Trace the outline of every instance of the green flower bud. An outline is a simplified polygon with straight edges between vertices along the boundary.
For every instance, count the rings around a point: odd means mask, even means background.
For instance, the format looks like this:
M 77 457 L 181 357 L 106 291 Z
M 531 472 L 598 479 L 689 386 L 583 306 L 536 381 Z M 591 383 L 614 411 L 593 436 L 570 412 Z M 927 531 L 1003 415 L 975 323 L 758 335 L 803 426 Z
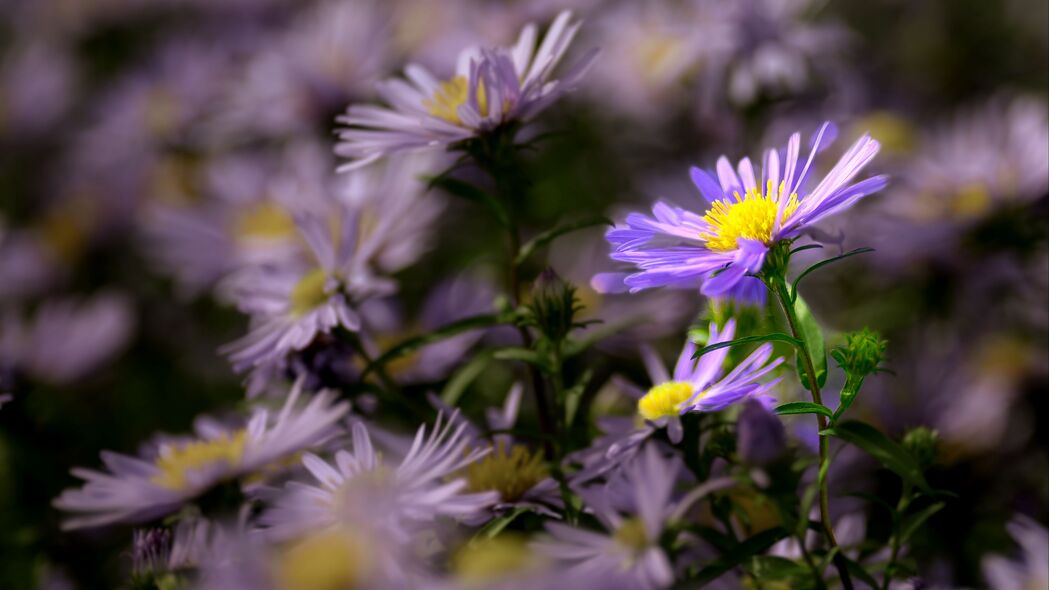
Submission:
M 903 439 L 903 445 L 915 458 L 923 469 L 927 468 L 935 462 L 937 454 L 938 440 L 939 435 L 937 431 L 923 426 L 919 426 L 906 433 Z
M 532 292 L 532 300 L 528 307 L 531 313 L 530 323 L 536 327 L 545 337 L 552 341 L 562 341 L 576 325 L 574 318 L 575 314 L 580 308 L 575 296 L 575 287 L 570 283 L 564 280 L 551 269 L 542 272 L 533 285 Z
M 874 373 L 878 368 L 884 357 L 888 341 L 882 339 L 878 332 L 865 328 L 860 331 L 847 334 L 845 346 L 835 350 L 833 355 L 840 367 L 846 371 L 849 375 L 861 377 Z

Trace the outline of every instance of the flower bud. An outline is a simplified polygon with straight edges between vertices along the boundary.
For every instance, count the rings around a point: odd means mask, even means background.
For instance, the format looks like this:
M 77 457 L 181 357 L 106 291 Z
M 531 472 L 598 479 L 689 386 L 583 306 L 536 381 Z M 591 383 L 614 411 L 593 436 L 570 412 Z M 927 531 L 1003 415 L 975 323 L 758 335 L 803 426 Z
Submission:
M 838 363 L 849 375 L 861 377 L 874 373 L 883 360 L 887 345 L 887 341 L 882 339 L 878 332 L 865 328 L 863 330 L 847 334 L 845 346 L 835 351 L 834 356 Z
M 786 437 L 784 428 L 779 418 L 767 410 L 761 402 L 751 399 L 746 402 L 739 416 L 737 426 L 737 450 L 739 455 L 744 462 L 754 465 L 766 465 L 774 461 L 784 454 L 786 443 Z
M 923 426 L 919 426 L 906 433 L 903 439 L 903 446 L 915 457 L 922 469 L 926 469 L 934 463 L 937 455 L 938 439 L 938 432 Z
M 563 340 L 575 325 L 574 320 L 574 315 L 579 308 L 575 297 L 575 287 L 570 283 L 564 280 L 551 269 L 547 269 L 540 274 L 532 287 L 532 300 L 529 306 L 532 316 L 531 320 L 533 324 L 544 336 L 553 341 Z

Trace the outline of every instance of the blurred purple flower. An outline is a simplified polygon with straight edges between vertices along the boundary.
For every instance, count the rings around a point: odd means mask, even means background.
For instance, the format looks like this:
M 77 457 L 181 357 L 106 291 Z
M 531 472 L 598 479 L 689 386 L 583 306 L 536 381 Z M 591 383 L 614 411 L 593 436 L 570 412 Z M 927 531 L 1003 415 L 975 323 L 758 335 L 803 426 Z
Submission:
M 592 60 L 593 53 L 561 80 L 551 80 L 552 71 L 564 55 L 581 23 L 569 23 L 571 16 L 566 10 L 557 17 L 536 50 L 537 28 L 532 24 L 525 26 L 513 48 L 467 49 L 460 54 L 455 77 L 442 83 L 422 66 L 411 64 L 404 71 L 411 84 L 401 79 L 388 80 L 379 86 L 380 94 L 391 107 L 353 105 L 337 120 L 345 126 L 340 132 L 336 153 L 350 160 L 342 169 L 353 169 L 395 152 L 451 144 L 492 130 L 508 122 L 527 120 L 572 88 Z

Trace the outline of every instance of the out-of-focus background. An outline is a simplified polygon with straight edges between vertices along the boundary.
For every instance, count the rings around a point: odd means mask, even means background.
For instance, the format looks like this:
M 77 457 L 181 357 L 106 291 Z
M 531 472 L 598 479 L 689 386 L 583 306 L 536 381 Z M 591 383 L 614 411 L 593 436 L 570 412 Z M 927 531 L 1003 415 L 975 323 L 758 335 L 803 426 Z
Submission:
M 895 435 L 921 423 L 939 430 L 943 444 L 937 482 L 959 494 L 911 544 L 931 579 L 949 587 L 983 587 L 982 558 L 1018 551 L 1003 525 L 1016 513 L 1049 519 L 1049 458 L 1046 445 L 1049 374 L 1049 4 L 1041 0 L 869 0 L 865 2 L 787 0 L 644 2 L 585 0 L 441 0 L 3 0 L 0 15 L 0 395 L 0 474 L 0 587 L 113 587 L 127 566 L 123 537 L 106 531 L 61 534 L 51 500 L 72 482 L 70 466 L 96 463 L 99 449 L 130 451 L 153 433 L 186 431 L 197 414 L 242 405 L 244 387 L 216 348 L 244 334 L 246 319 L 215 297 L 221 278 L 240 253 L 237 240 L 280 238 L 290 221 L 266 199 L 293 178 L 331 174 L 334 118 L 352 101 L 373 99 L 374 83 L 414 61 L 449 75 L 458 51 L 466 45 L 508 43 L 526 21 L 548 22 L 560 9 L 571 8 L 585 20 L 574 50 L 600 47 L 603 53 L 579 90 L 541 117 L 534 133 L 551 132 L 529 162 L 534 181 L 520 214 L 527 232 L 535 233 L 567 215 L 603 213 L 615 219 L 658 198 L 700 206 L 686 170 L 693 164 L 710 167 L 720 153 L 736 158 L 782 143 L 797 128 L 808 134 L 824 119 L 837 121 L 846 140 L 868 130 L 884 145 L 874 167 L 893 176 L 890 187 L 823 228 L 830 247 L 877 249 L 813 276 L 804 292 L 829 333 L 871 326 L 890 340 L 889 374 L 871 378 L 858 414 Z M 430 299 L 431 316 L 459 314 L 465 297 L 449 297 L 448 288 L 481 295 L 496 271 L 489 250 L 502 239 L 484 215 L 465 203 L 450 202 L 431 223 L 431 248 L 420 262 L 398 273 L 403 326 L 427 323 L 417 312 Z M 641 339 L 674 349 L 698 310 L 695 294 L 663 292 L 626 301 L 590 292 L 588 277 L 611 267 L 600 228 L 556 243 L 545 262 L 579 285 L 587 314 L 607 320 L 643 309 L 650 319 L 639 329 L 606 343 L 592 363 L 642 368 L 635 352 Z M 412 388 L 420 394 L 446 374 L 421 374 Z M 887 484 L 862 465 L 855 470 L 875 489 Z

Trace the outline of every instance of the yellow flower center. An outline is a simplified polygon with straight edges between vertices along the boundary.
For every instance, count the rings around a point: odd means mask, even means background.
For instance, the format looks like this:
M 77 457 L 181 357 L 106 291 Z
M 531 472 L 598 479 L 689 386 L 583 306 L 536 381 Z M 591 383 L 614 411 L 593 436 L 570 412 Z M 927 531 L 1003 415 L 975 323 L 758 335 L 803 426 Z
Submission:
M 441 83 L 440 87 L 434 94 L 432 98 L 424 101 L 424 106 L 429 109 L 430 114 L 456 125 L 462 125 L 458 112 L 459 107 L 467 103 L 469 99 L 469 92 L 470 84 L 466 77 L 461 75 Z M 487 116 L 488 112 L 487 98 L 483 82 L 479 82 L 476 89 L 479 111 L 482 116 Z
M 986 213 L 991 208 L 992 200 L 989 192 L 986 186 L 981 183 L 969 183 L 959 189 L 951 204 L 951 208 L 956 217 L 964 219 L 969 219 L 981 216 Z
M 295 227 L 294 222 L 286 210 L 273 202 L 261 202 L 245 209 L 234 221 L 233 233 L 237 238 L 246 239 L 273 239 L 284 238 L 294 235 Z
M 366 542 L 342 531 L 328 531 L 308 537 L 284 549 L 275 561 L 276 577 L 282 590 L 347 590 L 361 587 L 366 577 L 369 562 Z
M 703 218 L 710 226 L 710 230 L 700 236 L 711 250 L 720 251 L 729 251 L 738 248 L 738 239 L 742 238 L 760 241 L 766 244 L 771 243 L 773 230 L 780 202 L 784 198 L 785 184 L 781 182 L 778 189 L 774 189 L 770 180 L 763 195 L 756 188 L 750 190 L 742 197 L 735 192 L 735 202 L 729 199 L 714 202 Z M 799 204 L 797 193 L 791 193 L 784 207 L 781 223 L 786 221 L 796 210 Z
M 470 542 L 456 552 L 451 561 L 451 569 L 461 580 L 480 584 L 500 578 L 505 578 L 507 574 L 524 571 L 535 565 L 536 557 L 530 550 L 524 537 L 510 533 L 505 533 L 495 538 Z
M 471 464 L 465 470 L 465 475 L 468 482 L 468 490 L 472 492 L 497 491 L 504 502 L 511 502 L 519 499 L 530 489 L 549 475 L 541 452 L 531 453 L 527 447 L 520 445 L 513 445 L 507 450 L 505 444 L 501 443 L 494 447 L 492 451 L 482 459 Z
M 188 485 L 188 473 L 210 466 L 221 464 L 232 467 L 238 464 L 242 458 L 247 438 L 246 431 L 240 430 L 230 434 L 225 434 L 209 440 L 194 441 L 171 447 L 163 448 L 155 463 L 158 473 L 150 479 L 156 485 L 174 490 L 182 490 Z
M 299 317 L 318 307 L 327 301 L 329 296 L 326 287 L 328 279 L 328 275 L 323 269 L 317 268 L 305 274 L 292 289 L 290 296 L 291 312 L 294 317 Z
M 639 518 L 635 517 L 624 520 L 617 530 L 613 533 L 613 539 L 621 546 L 635 553 L 639 553 L 649 546 L 649 542 L 643 521 Z
M 693 395 L 693 389 L 691 383 L 676 381 L 672 381 L 653 386 L 638 402 L 638 413 L 647 420 L 655 420 L 659 418 L 677 415 L 680 411 L 681 405 Z

